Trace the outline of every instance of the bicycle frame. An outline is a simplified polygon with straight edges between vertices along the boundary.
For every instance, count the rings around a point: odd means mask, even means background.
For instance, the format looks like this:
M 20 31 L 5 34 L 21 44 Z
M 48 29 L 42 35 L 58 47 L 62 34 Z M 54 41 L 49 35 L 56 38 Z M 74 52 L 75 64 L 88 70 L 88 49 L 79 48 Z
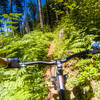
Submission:
M 57 78 L 53 81 L 52 81 L 58 91 L 59 95 L 59 99 L 62 100 L 66 100 L 65 92 L 65 88 L 64 84 L 65 82 L 65 78 L 63 74 L 62 64 L 60 59 L 59 58 L 56 62 L 57 67 L 56 65 L 57 69 L 56 70 L 56 77 L 54 78 Z
M 56 73 L 57 77 L 57 85 L 58 91 L 63 90 L 64 90 L 64 78 L 63 74 L 62 65 L 60 61 L 58 59 L 57 62 L 57 69 Z

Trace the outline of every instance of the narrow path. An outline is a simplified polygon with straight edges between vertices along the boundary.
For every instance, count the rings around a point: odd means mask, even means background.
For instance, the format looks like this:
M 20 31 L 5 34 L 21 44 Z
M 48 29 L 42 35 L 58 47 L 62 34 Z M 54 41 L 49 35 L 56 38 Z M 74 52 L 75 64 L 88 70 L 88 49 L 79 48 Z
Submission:
M 53 76 L 54 71 L 54 67 L 53 65 L 50 69 L 50 66 L 47 66 L 47 68 L 46 72 L 44 76 L 45 80 L 47 83 L 47 85 L 46 85 L 48 89 L 48 95 L 46 99 L 44 100 L 59 100 L 57 90 L 54 89 L 54 87 L 50 81 L 51 76 Z
M 53 75 L 54 77 L 54 66 L 48 66 L 45 68 L 47 68 L 45 73 L 44 76 L 45 80 L 47 83 L 48 92 L 48 96 L 47 96 L 46 100 L 59 100 L 58 97 L 58 95 L 57 90 L 55 90 L 53 85 L 50 81 L 50 79 Z M 53 51 L 54 41 L 52 41 L 49 47 L 48 54 L 47 56 L 50 61 L 54 58 L 52 56 Z

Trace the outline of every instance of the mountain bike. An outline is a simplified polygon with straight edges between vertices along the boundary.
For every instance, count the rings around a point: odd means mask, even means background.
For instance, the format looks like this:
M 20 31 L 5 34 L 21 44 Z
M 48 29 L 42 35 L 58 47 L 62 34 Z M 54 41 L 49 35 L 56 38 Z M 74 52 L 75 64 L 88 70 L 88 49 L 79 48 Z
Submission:
M 87 49 L 78 53 L 76 53 L 72 55 L 65 57 L 65 59 L 60 59 L 62 58 L 53 61 L 47 62 L 49 61 L 40 61 L 26 62 L 21 62 L 16 58 L 10 59 L 9 57 L 8 59 L 2 58 L 5 62 L 8 62 L 8 67 L 6 68 L 17 68 L 26 67 L 28 65 L 42 64 L 51 65 L 56 65 L 56 69 L 55 72 L 56 70 L 56 75 L 55 77 L 51 77 L 51 80 L 55 87 L 56 90 L 57 88 L 59 96 L 59 100 L 66 100 L 65 87 L 65 82 L 68 77 L 69 76 L 65 74 L 64 76 L 63 73 L 62 64 L 66 62 L 72 58 L 75 57 L 81 58 L 85 58 L 88 57 L 88 54 L 93 54 L 100 53 L 100 43 L 95 43 L 93 44 L 91 49 Z

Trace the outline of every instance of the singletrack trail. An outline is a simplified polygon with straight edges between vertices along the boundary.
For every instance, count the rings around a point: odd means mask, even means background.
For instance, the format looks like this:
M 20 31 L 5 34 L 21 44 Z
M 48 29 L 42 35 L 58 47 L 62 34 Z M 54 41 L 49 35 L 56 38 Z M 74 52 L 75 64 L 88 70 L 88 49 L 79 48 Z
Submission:
M 52 72 L 53 74 L 54 72 L 54 67 L 53 65 L 50 69 L 50 66 L 47 66 L 46 73 L 44 75 L 45 80 L 47 83 L 46 87 L 48 88 L 48 95 L 46 99 L 44 100 L 59 100 L 59 99 L 58 95 L 57 90 L 54 89 L 54 87 L 50 81 L 51 76 L 53 76 Z
M 54 76 L 54 66 L 50 67 L 52 66 L 48 66 L 45 68 L 47 68 L 45 73 L 44 76 L 45 80 L 47 83 L 48 92 L 48 96 L 47 96 L 46 100 L 59 100 L 57 90 L 54 89 L 54 87 L 50 81 L 51 76 Z M 54 41 L 52 41 L 49 48 L 47 57 L 48 57 L 49 60 L 53 60 L 52 54 L 53 52 Z

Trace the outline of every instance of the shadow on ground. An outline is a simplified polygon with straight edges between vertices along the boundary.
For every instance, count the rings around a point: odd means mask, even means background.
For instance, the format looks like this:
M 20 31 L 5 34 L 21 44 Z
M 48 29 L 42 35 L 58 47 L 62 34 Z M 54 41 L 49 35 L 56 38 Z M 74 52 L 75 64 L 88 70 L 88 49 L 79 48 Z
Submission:
M 66 97 L 67 99 L 65 100 L 92 100 L 92 97 L 94 97 L 93 89 L 90 82 L 87 82 L 89 83 L 85 85 L 79 84 L 72 89 L 71 91 L 67 90 L 66 91 Z

